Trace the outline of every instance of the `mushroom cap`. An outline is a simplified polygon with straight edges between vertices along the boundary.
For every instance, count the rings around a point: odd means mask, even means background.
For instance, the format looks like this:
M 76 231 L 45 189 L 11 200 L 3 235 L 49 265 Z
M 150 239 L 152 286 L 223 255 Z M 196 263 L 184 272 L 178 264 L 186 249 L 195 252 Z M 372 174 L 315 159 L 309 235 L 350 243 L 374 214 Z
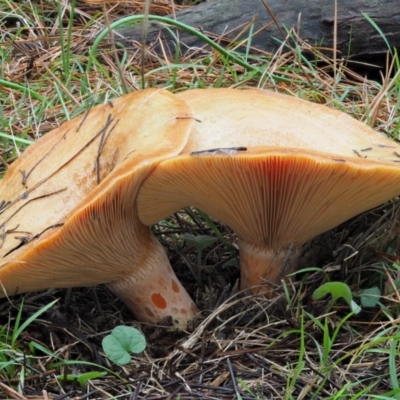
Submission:
M 2 202 L 0 213 L 0 254 L 2 258 L 0 269 L 0 296 L 55 287 L 87 286 L 118 280 L 137 260 L 139 266 L 143 252 L 139 252 L 136 260 L 131 256 L 137 248 L 146 249 L 151 232 L 137 221 L 135 200 L 138 187 L 157 162 L 180 153 L 186 143 L 192 122 L 189 118 L 191 111 L 184 101 L 163 90 L 148 90 L 133 93 L 93 108 L 90 112 L 66 123 L 44 136 L 26 150 L 22 157 L 13 163 L 0 185 L 0 198 Z
M 218 148 L 267 146 L 285 149 L 289 148 L 294 149 L 315 151 L 347 158 L 372 158 L 378 161 L 389 161 L 400 162 L 400 154 L 394 154 L 400 147 L 365 125 L 344 113 L 328 107 L 283 94 L 257 89 L 196 89 L 180 93 L 179 97 L 185 100 L 192 108 L 196 121 L 192 128 L 189 139 L 182 153 L 188 154 L 192 152 Z
M 140 188 L 138 198 L 139 219 L 146 225 L 150 225 L 186 206 L 198 207 L 233 229 L 239 238 L 242 269 L 245 273 L 247 282 L 242 287 L 259 283 L 261 276 L 276 282 L 288 269 L 284 265 L 291 247 L 294 262 L 304 242 L 352 217 L 400 194 L 400 146 L 342 112 L 285 95 L 260 90 L 208 89 L 184 92 L 178 96 L 191 105 L 195 120 L 187 143 L 181 155 L 159 163 Z M 251 277 L 251 264 L 257 264 L 258 278 Z

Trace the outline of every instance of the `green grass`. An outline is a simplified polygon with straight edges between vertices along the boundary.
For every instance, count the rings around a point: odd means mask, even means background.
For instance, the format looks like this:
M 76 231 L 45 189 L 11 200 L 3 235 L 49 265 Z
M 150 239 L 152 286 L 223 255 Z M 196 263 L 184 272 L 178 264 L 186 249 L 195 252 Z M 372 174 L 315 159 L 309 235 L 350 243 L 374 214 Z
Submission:
M 14 390 L 22 396 L 46 392 L 52 395 L 86 398 L 139 398 L 172 394 L 184 397 L 189 389 L 218 397 L 235 382 L 237 396 L 246 399 L 400 399 L 399 366 L 400 344 L 398 273 L 394 235 L 398 206 L 390 203 L 363 216 L 358 222 L 374 232 L 357 243 L 358 253 L 354 255 L 346 236 L 348 232 L 361 234 L 351 223 L 333 232 L 347 266 L 347 274 L 341 274 L 333 257 L 324 265 L 309 265 L 296 275 L 297 283 L 288 283 L 274 300 L 238 296 L 235 286 L 237 253 L 232 232 L 197 209 L 178 213 L 155 227 L 155 232 L 188 282 L 195 282 L 193 296 L 204 311 L 202 320 L 188 334 L 174 334 L 159 328 L 142 326 L 150 347 L 125 367 L 113 366 L 102 352 L 101 341 L 116 325 L 133 323 L 131 317 L 108 291 L 102 288 L 61 291 L 12 299 L 15 308 L 3 299 L 0 353 L 0 391 Z M 138 5 L 119 5 L 112 9 L 83 5 L 79 2 L 49 4 L 26 2 L 17 3 L 6 0 L 0 4 L 0 16 L 3 20 L 0 53 L 0 149 L 2 174 L 23 149 L 48 131 L 86 110 L 90 106 L 141 88 L 142 83 L 140 48 L 125 48 L 116 42 L 113 51 L 107 29 L 143 21 Z M 400 126 L 400 72 L 398 55 L 394 54 L 392 71 L 380 81 L 371 81 L 337 66 L 317 48 L 296 38 L 296 48 L 287 48 L 285 54 L 262 55 L 250 53 L 252 26 L 248 27 L 248 40 L 240 48 L 234 43 L 225 50 L 194 29 L 162 16 L 150 16 L 153 20 L 184 29 L 211 45 L 212 51 L 182 56 L 178 49 L 172 61 L 152 52 L 143 70 L 145 87 L 157 87 L 177 91 L 193 88 L 255 86 L 287 93 L 345 111 L 394 139 L 398 139 Z M 312 300 L 312 293 L 324 283 L 342 278 L 350 288 L 355 299 L 359 300 L 366 289 L 379 287 L 380 299 L 374 307 L 364 307 L 360 315 L 353 315 L 345 302 L 339 302 L 328 310 L 329 300 Z M 214 242 L 197 249 L 186 234 L 202 238 L 212 237 Z M 376 251 L 395 257 L 384 261 L 376 257 Z M 304 49 L 311 51 L 314 58 L 305 57 Z

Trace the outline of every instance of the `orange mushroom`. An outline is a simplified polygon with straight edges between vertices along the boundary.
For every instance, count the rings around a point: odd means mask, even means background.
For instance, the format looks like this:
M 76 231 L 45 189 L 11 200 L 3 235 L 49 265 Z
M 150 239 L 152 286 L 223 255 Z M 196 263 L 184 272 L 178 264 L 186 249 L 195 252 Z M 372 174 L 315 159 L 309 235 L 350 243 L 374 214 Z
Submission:
M 253 288 L 253 292 L 270 291 L 267 284 L 260 288 L 264 282 L 278 283 L 295 268 L 303 244 L 317 235 L 334 227 L 352 217 L 400 194 L 400 146 L 342 112 L 281 94 L 258 90 L 209 89 L 184 92 L 179 97 L 187 101 L 192 108 L 195 121 L 188 141 L 181 155 L 161 162 L 154 169 L 141 186 L 138 197 L 139 219 L 148 226 L 186 206 L 196 206 L 227 225 L 237 233 L 240 255 L 242 289 Z
M 10 167 L 0 185 L 1 206 L 0 211 L 0 297 L 49 288 L 88 286 L 104 283 L 124 301 L 137 318 L 143 321 L 157 322 L 171 315 L 174 325 L 183 327 L 196 313 L 196 307 L 172 270 L 164 250 L 151 233 L 150 229 L 138 220 L 136 202 L 138 188 L 157 163 L 180 153 L 186 143 L 192 123 L 190 107 L 182 100 L 165 91 L 148 90 L 134 93 L 93 108 L 90 112 L 64 124 L 37 141 Z

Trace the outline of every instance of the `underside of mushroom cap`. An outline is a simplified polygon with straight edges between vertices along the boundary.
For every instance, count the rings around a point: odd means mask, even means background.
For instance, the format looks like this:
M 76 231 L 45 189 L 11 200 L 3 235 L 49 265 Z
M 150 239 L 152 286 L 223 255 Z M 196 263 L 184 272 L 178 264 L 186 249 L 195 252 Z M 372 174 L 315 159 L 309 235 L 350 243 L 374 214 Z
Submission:
M 294 255 L 292 264 L 286 271 L 292 269 L 299 251 L 303 243 L 319 234 L 332 228 L 352 217 L 400 194 L 400 163 L 372 161 L 355 157 L 346 159 L 319 152 L 265 147 L 240 151 L 226 150 L 184 155 L 161 162 L 148 177 L 139 191 L 138 202 L 139 217 L 144 224 L 149 225 L 186 206 L 196 206 L 218 220 L 230 226 L 238 235 L 241 249 L 246 247 L 246 251 L 241 252 L 241 274 L 251 275 L 251 260 L 243 259 L 242 254 L 261 253 L 269 254 L 265 262 L 265 272 L 261 278 L 275 282 L 281 276 L 282 263 L 275 263 L 273 268 L 267 267 L 274 257 L 282 260 L 290 247 Z M 255 284 L 255 278 L 245 278 Z M 244 280 L 242 287 L 249 286 Z
M 125 173 L 118 176 L 118 167 L 112 174 L 114 179 L 112 185 L 100 184 L 90 195 L 90 200 L 85 204 L 81 204 L 66 219 L 62 226 L 44 232 L 39 239 L 29 243 L 21 250 L 16 250 L 5 259 L 0 272 L 0 280 L 8 295 L 50 288 L 89 286 L 105 283 L 129 308 L 139 320 L 154 323 L 163 322 L 169 316 L 174 327 L 185 330 L 187 322 L 195 316 L 197 308 L 173 272 L 164 250 L 151 233 L 150 229 L 138 220 L 135 200 L 138 189 L 144 178 L 155 167 L 153 163 L 137 164 L 131 160 L 125 162 L 123 166 Z
M 320 153 L 263 147 L 237 151 L 233 154 L 218 154 L 182 155 L 159 163 L 141 186 L 138 198 L 138 212 L 140 220 L 147 225 L 151 225 L 181 208 L 187 206 L 199 207 L 224 223 L 228 223 L 241 236 L 258 245 L 267 243 L 274 247 L 281 244 L 302 243 L 356 215 L 400 194 L 400 163 L 380 163 L 354 158 L 350 160 L 339 159 Z
M 51 132 L 31 147 L 9 170 L 0 186 L 0 198 L 4 200 L 0 216 L 1 237 L 0 296 L 55 287 L 87 286 L 106 283 L 130 306 L 133 312 L 150 321 L 160 320 L 164 316 L 187 319 L 194 315 L 195 306 L 181 285 L 167 262 L 164 251 L 152 235 L 149 228 L 141 224 L 137 217 L 136 198 L 138 187 L 159 161 L 179 154 L 186 143 L 192 122 L 190 109 L 185 102 L 165 91 L 150 90 L 131 94 L 92 109 L 88 114 L 77 118 Z M 146 292 L 141 285 L 150 275 L 154 281 L 160 279 L 161 287 L 147 290 L 147 296 L 141 298 L 142 304 L 133 304 L 134 291 Z M 159 301 L 161 295 L 168 307 Z M 168 312 L 178 310 L 175 316 Z

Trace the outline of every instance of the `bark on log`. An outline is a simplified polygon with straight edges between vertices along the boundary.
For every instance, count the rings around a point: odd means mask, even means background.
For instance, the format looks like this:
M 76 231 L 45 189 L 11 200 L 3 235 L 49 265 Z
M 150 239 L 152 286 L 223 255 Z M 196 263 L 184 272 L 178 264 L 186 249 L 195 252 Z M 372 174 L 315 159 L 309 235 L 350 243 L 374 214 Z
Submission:
M 392 48 L 400 48 L 400 0 L 337 0 L 338 6 L 338 25 L 337 48 L 340 53 L 338 57 L 365 56 L 375 56 L 386 53 L 388 49 L 384 39 L 363 14 L 367 14 L 381 30 Z M 252 47 L 269 52 L 276 51 L 283 39 L 281 34 L 260 0 L 211 0 L 180 12 L 176 16 L 177 20 L 191 26 L 227 39 L 234 39 L 238 33 L 237 29 L 233 34 L 226 33 L 255 19 L 254 31 L 266 27 L 252 38 Z M 300 37 L 312 45 L 321 45 L 328 48 L 333 48 L 334 8 L 334 0 L 266 0 L 283 30 L 296 29 Z M 161 32 L 163 46 L 170 49 L 170 54 L 174 54 L 175 42 L 168 30 L 156 23 L 149 23 L 148 44 L 155 43 Z M 141 26 L 139 25 L 116 29 L 118 41 L 128 45 L 132 40 L 141 42 Z M 205 46 L 199 39 L 183 31 L 179 31 L 180 49 L 184 52 L 185 48 L 200 47 Z M 248 31 L 241 36 L 245 39 L 248 35 Z

